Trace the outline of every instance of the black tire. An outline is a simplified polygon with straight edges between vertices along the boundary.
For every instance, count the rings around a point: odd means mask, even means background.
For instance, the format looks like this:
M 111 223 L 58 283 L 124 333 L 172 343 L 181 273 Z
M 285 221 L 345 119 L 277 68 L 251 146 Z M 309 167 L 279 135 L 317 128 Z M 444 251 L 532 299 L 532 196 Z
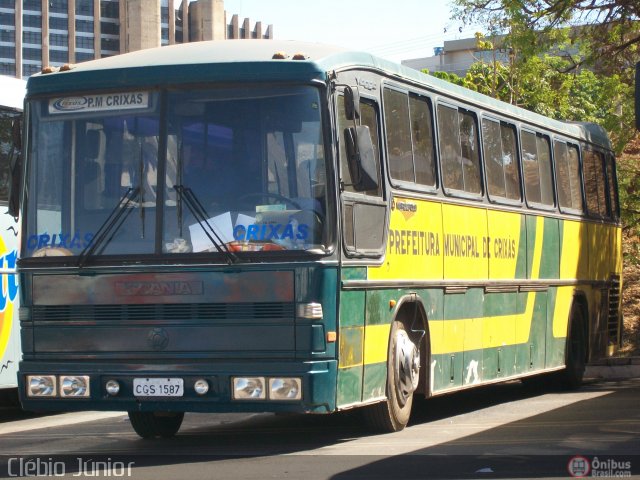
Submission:
M 420 345 L 416 345 L 410 338 L 402 322 L 394 321 L 391 328 L 388 351 L 386 393 L 387 397 L 386 401 L 363 408 L 364 420 L 368 427 L 375 431 L 388 433 L 403 430 L 408 423 L 413 402 L 413 393 L 418 386 L 420 362 Z M 412 347 L 413 351 L 409 352 Z
M 140 412 L 130 412 L 128 414 L 131 424 L 135 432 L 142 438 L 153 438 L 158 436 L 166 438 L 175 436 L 181 426 L 184 416 L 184 412 L 174 413 Z
M 561 388 L 572 390 L 577 388 L 582 384 L 586 363 L 587 356 L 586 351 L 585 318 L 582 307 L 575 303 L 572 307 L 570 319 L 570 326 L 567 339 L 565 355 L 565 369 L 558 373 L 558 383 Z

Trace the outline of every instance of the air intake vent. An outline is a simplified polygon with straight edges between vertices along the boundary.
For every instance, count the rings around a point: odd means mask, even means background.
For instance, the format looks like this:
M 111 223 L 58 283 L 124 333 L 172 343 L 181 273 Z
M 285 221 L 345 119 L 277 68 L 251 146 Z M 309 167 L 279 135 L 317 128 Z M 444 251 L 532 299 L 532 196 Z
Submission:
M 32 313 L 34 321 L 72 321 L 117 322 L 128 321 L 132 322 L 141 321 L 208 321 L 213 322 L 235 320 L 294 320 L 294 303 L 219 303 L 217 304 L 160 304 L 138 305 L 111 305 L 33 306 Z
M 620 299 L 620 276 L 614 275 L 611 278 L 611 286 L 609 290 L 609 297 L 608 328 L 608 334 L 609 344 L 620 345 L 620 317 L 619 313 Z

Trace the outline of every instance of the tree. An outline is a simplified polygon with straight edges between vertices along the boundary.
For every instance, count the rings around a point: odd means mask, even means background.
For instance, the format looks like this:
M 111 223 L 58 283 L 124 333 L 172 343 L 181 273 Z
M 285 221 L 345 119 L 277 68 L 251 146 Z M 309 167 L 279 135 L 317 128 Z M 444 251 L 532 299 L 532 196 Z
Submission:
M 640 42 L 640 2 L 636 0 L 454 0 L 453 17 L 467 23 L 483 25 L 491 35 L 506 34 L 509 38 L 512 48 L 517 48 L 526 53 L 539 53 L 547 50 L 552 46 L 559 47 L 563 45 L 569 49 L 569 57 L 575 61 L 568 68 L 576 68 L 584 64 L 610 74 L 629 67 L 636 61 Z M 563 37 L 565 42 L 558 41 Z M 578 55 L 573 54 L 577 50 Z

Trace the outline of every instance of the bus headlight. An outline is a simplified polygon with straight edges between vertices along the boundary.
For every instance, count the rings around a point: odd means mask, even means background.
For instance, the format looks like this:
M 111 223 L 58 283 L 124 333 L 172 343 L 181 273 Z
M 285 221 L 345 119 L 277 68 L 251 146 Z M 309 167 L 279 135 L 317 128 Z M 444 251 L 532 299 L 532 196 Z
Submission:
M 299 304 L 297 309 L 297 313 L 298 317 L 306 319 L 317 320 L 321 320 L 323 317 L 323 311 L 321 303 L 312 302 L 312 303 Z
M 90 396 L 90 388 L 89 384 L 90 380 L 89 376 L 74 376 L 66 375 L 64 376 L 60 376 L 60 389 L 61 397 L 78 397 L 85 398 Z
M 301 378 L 269 378 L 269 398 L 272 400 L 300 400 L 302 397 Z
M 194 384 L 194 388 L 195 392 L 199 395 L 205 395 L 209 390 L 209 383 L 204 379 L 198 379 Z
M 105 388 L 107 392 L 110 396 L 117 396 L 120 390 L 120 385 L 118 381 L 113 379 L 111 379 L 106 382 L 105 387 Z
M 264 377 L 233 377 L 233 399 L 238 400 L 262 400 L 266 398 L 265 379 Z
M 56 377 L 51 375 L 29 375 L 27 378 L 27 397 L 55 397 L 57 393 L 56 382 Z

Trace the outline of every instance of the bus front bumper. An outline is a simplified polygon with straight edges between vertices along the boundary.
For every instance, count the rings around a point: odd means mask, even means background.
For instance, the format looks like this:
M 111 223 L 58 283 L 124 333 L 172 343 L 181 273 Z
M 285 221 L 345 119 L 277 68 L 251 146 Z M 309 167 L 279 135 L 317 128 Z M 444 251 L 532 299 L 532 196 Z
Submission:
M 333 360 L 301 362 L 276 362 L 264 361 L 257 363 L 206 361 L 199 363 L 178 363 L 169 365 L 94 363 L 85 361 L 72 363 L 28 361 L 21 362 L 18 378 L 21 404 L 25 410 L 40 411 L 81 411 L 94 410 L 117 411 L 218 412 L 276 412 L 329 413 L 336 410 L 336 393 L 337 362 Z

